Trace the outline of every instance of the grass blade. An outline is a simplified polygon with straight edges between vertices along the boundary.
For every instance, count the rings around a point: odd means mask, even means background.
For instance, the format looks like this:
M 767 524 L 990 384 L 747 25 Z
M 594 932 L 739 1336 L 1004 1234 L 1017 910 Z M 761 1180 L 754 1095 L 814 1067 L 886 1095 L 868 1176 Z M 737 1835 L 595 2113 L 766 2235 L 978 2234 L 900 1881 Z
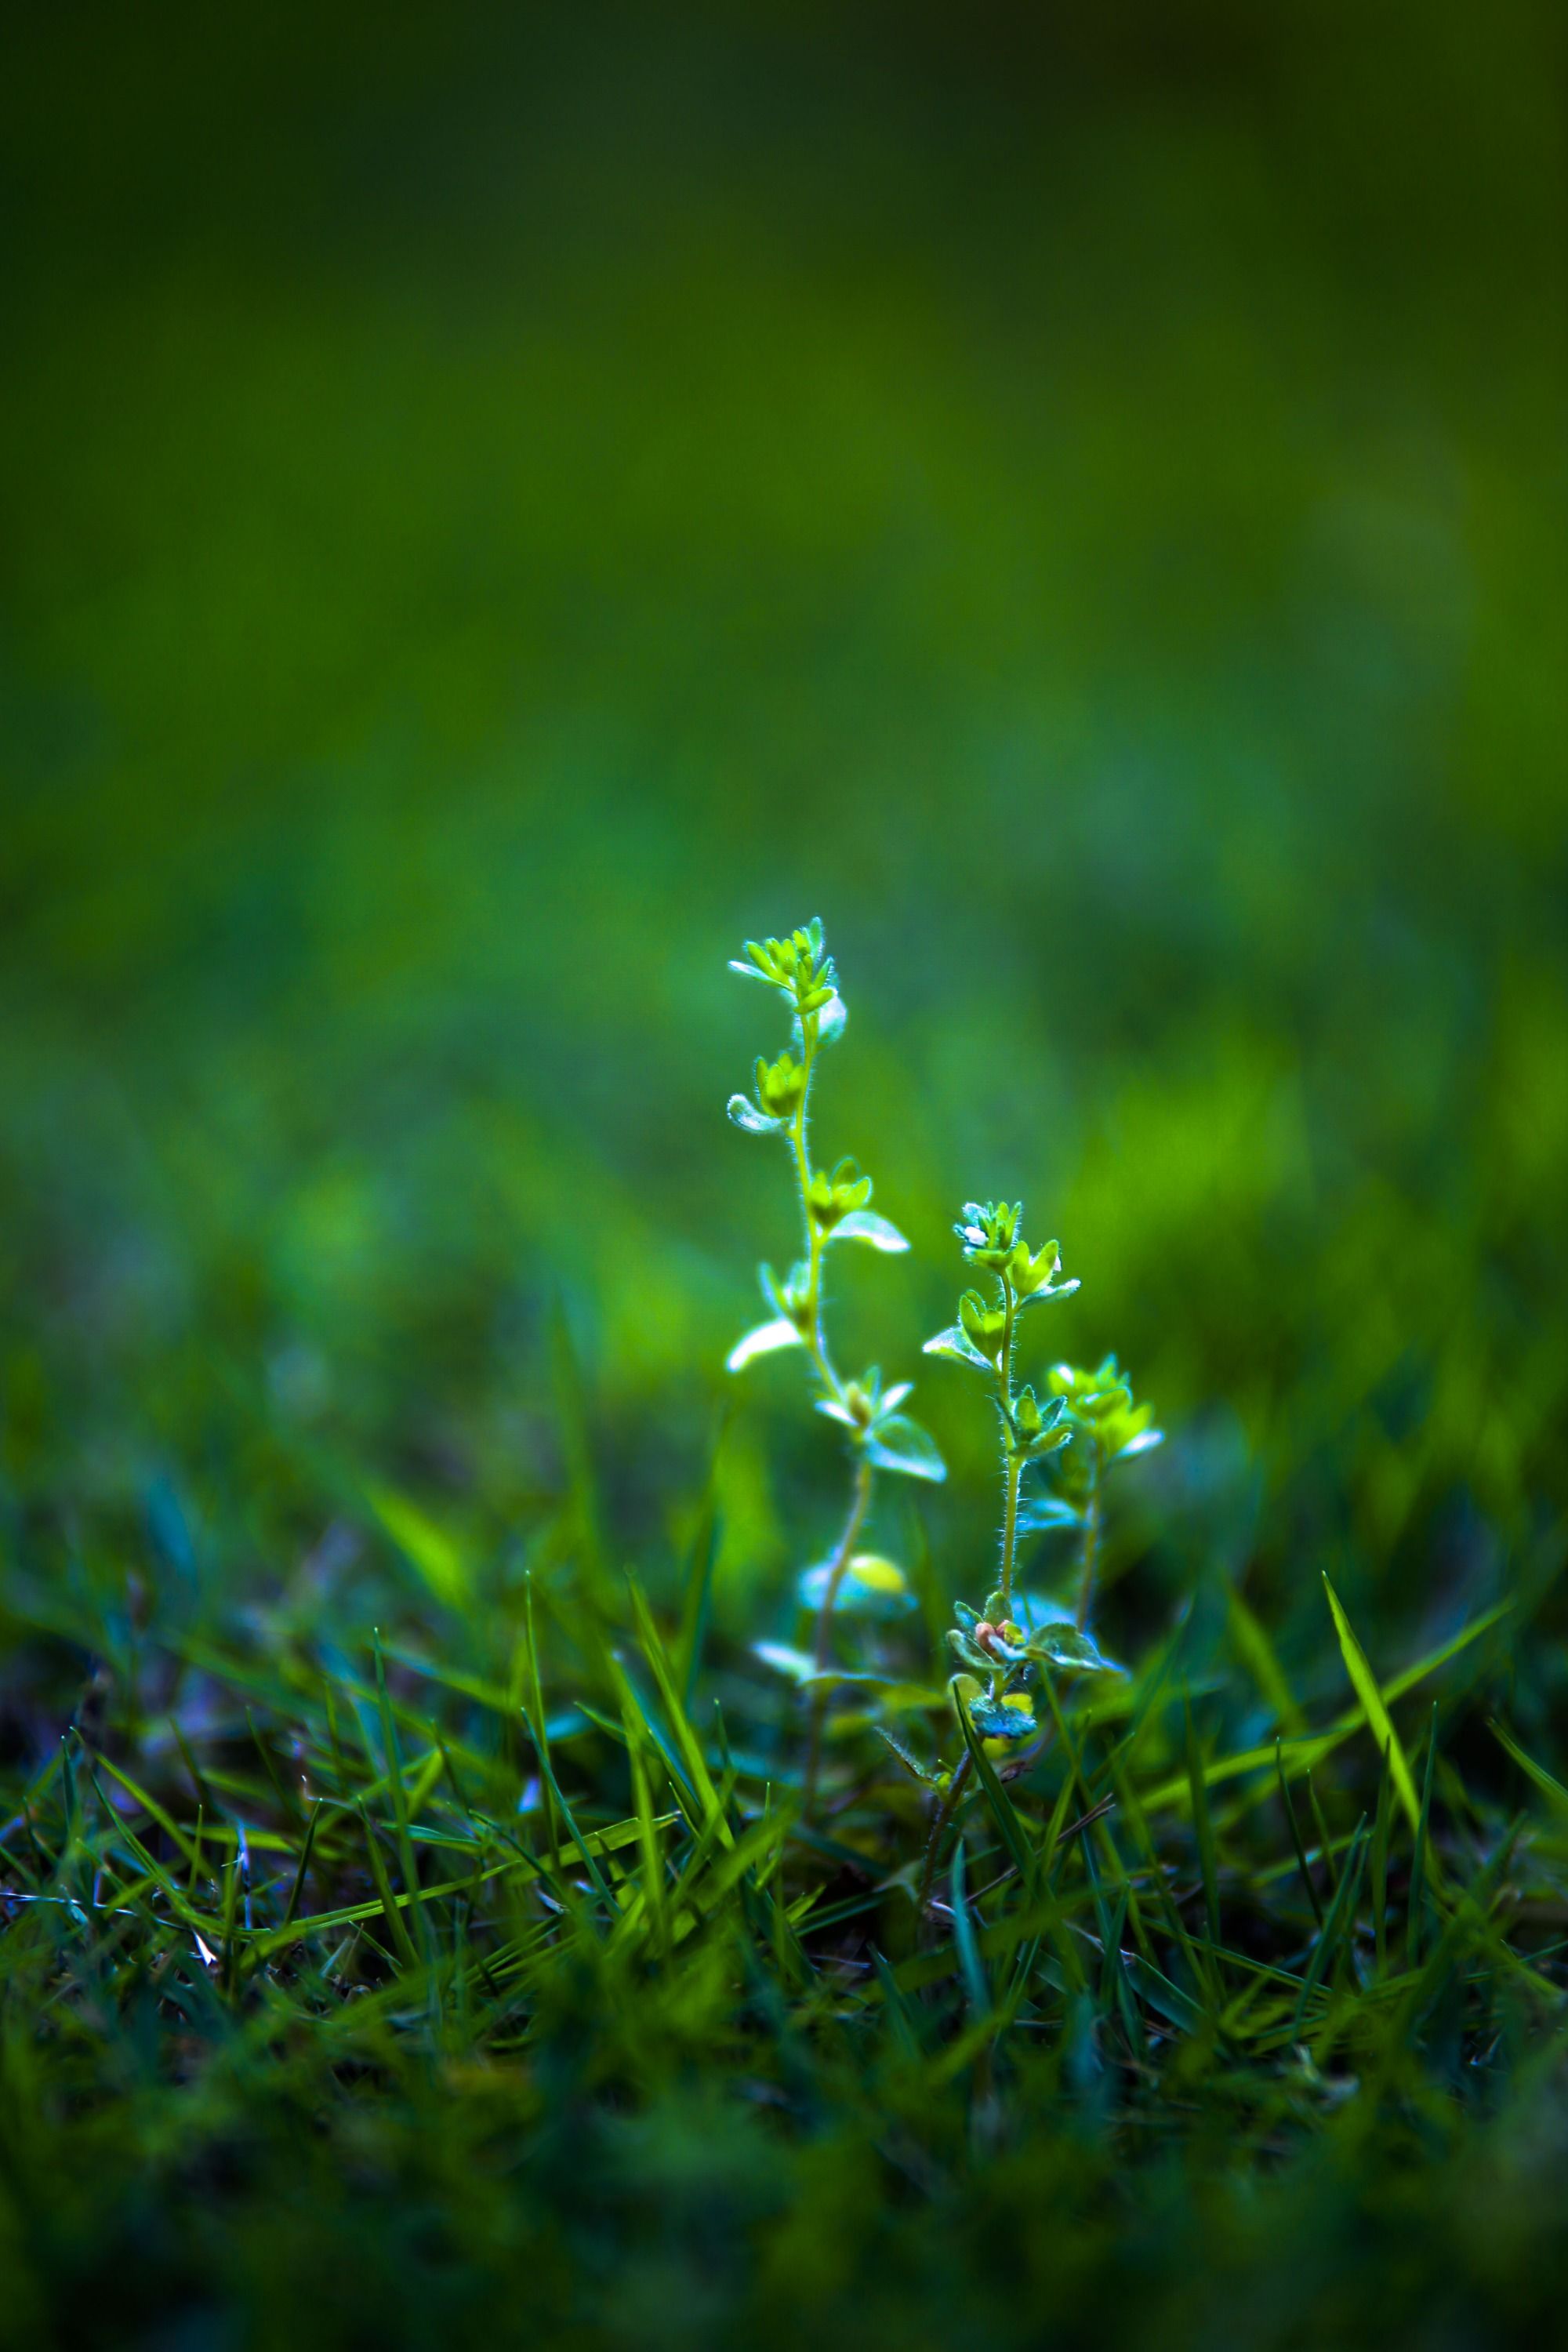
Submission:
M 1322 1907 L 1309 1864 L 1277 1740 L 1276 1745 L 1276 1765 L 1280 1797 L 1300 1874 L 1318 1927 L 1321 1929 L 1323 1919 Z
M 1489 1717 L 1489 1727 L 1504 1750 L 1532 1783 L 1562 1811 L 1568 1812 L 1568 1788 L 1526 1753 L 1510 1734 L 1497 1719 Z
M 692 1790 L 707 1815 L 716 1817 L 721 1837 L 730 1844 L 734 1838 L 700 1745 L 676 1685 L 668 1654 L 645 1596 L 636 1577 L 628 1575 L 627 1584 L 640 1643 L 658 1687 L 670 1729 Z
M 307 1825 L 297 1868 L 282 1924 L 286 1927 L 291 1926 L 297 1916 L 318 1828 L 325 1801 L 318 1800 L 310 1813 Z
M 1294 2014 L 1292 2037 L 1300 2036 L 1312 1998 L 1335 1956 L 1352 1909 L 1355 1892 L 1359 1885 L 1364 1850 L 1365 1817 L 1363 1813 L 1352 1837 L 1352 1847 L 1322 1928 L 1317 1938 Z
M 1184 1689 L 1184 1745 L 1194 1832 L 1205 1895 L 1210 1945 L 1218 1946 L 1221 1939 L 1215 1836 L 1203 1775 L 1203 1766 L 1188 1693 Z
M 1418 1964 L 1422 1937 L 1422 1906 L 1427 1871 L 1430 1810 L 1437 1742 L 1437 1706 L 1433 1706 L 1421 1801 L 1416 1822 L 1413 1864 L 1407 1901 L 1406 1952 L 1408 1965 Z
M 1371 1857 L 1371 1874 L 1377 1975 L 1381 1979 L 1386 1972 L 1386 1874 L 1389 1842 L 1393 1779 L 1386 1750 L 1380 1781 Z
M 1406 1760 L 1379 1685 L 1325 1571 L 1322 1580 L 1350 1681 L 1380 1748 L 1385 1749 L 1394 1786 L 1413 1828 L 1418 1823 L 1420 1806 Z
M 960 1969 L 969 2003 L 977 2017 L 987 2017 L 993 2006 L 989 1984 L 978 1952 L 967 1895 L 965 1847 L 962 1832 L 954 1843 L 950 1877 L 954 1944 Z

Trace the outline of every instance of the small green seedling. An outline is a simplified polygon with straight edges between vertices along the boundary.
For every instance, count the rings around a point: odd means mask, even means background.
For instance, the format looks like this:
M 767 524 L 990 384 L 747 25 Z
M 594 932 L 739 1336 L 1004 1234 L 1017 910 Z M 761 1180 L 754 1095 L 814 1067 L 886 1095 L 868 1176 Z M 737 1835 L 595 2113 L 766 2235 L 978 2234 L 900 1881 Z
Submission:
M 1060 1247 L 1054 1239 L 1035 1249 L 1024 1237 L 1022 1203 L 969 1202 L 955 1228 L 965 1260 L 989 1280 L 991 1296 L 971 1287 L 958 1300 L 958 1321 L 926 1343 L 925 1352 L 959 1362 L 981 1376 L 993 1390 L 999 1425 L 1003 1492 L 999 1579 L 982 1612 L 960 1601 L 947 1640 L 960 1664 L 949 1685 L 954 1710 L 1009 1779 L 1024 1769 L 1040 1727 L 1028 1685 L 1031 1675 L 1054 1670 L 1095 1675 L 1121 1672 L 1097 1647 L 1089 1628 L 1100 1536 L 1102 1484 L 1110 1467 L 1160 1443 L 1150 1406 L 1135 1407 L 1130 1384 L 1110 1357 L 1092 1373 L 1058 1363 L 1037 1388 L 1015 1381 L 1020 1327 L 1026 1313 L 1075 1293 L 1079 1281 L 1060 1278 Z M 1016 1583 L 1019 1540 L 1046 1528 L 1073 1527 L 1080 1531 L 1079 1590 L 1073 1608 L 1018 1593 Z M 942 1797 L 927 1851 L 920 1901 L 924 1910 L 939 1843 L 967 1783 L 973 1751 L 968 1740 L 952 1771 L 938 1781 Z
M 893 1563 L 858 1549 L 871 1507 L 878 1472 L 940 1481 L 946 1471 L 933 1439 L 901 1409 L 912 1385 L 903 1381 L 884 1387 L 877 1367 L 847 1380 L 832 1361 L 824 1329 L 825 1269 L 830 1249 L 855 1241 L 880 1253 L 900 1254 L 910 1246 L 896 1227 L 870 1207 L 872 1182 L 851 1159 L 841 1159 L 829 1170 L 812 1166 L 807 1118 L 818 1058 L 843 1033 L 847 1020 L 833 960 L 825 950 L 820 919 L 785 937 L 749 942 L 731 969 L 774 992 L 791 1018 L 791 1043 L 774 1062 L 757 1057 L 753 1096 L 732 1095 L 728 1115 L 744 1131 L 781 1138 L 788 1153 L 803 1221 L 804 1255 L 781 1280 L 766 1264 L 758 1272 L 769 1318 L 744 1335 L 730 1353 L 727 1369 L 737 1373 L 760 1357 L 786 1349 L 803 1351 L 816 1410 L 841 1426 L 853 1471 L 847 1517 L 828 1559 L 803 1575 L 800 1599 L 816 1615 L 815 1641 L 809 1654 L 760 1643 L 759 1654 L 810 1691 L 811 1708 L 803 1800 L 808 1816 L 815 1806 L 827 1695 L 841 1676 L 832 1661 L 834 1615 L 846 1609 L 876 1614 L 904 1598 L 904 1580 Z

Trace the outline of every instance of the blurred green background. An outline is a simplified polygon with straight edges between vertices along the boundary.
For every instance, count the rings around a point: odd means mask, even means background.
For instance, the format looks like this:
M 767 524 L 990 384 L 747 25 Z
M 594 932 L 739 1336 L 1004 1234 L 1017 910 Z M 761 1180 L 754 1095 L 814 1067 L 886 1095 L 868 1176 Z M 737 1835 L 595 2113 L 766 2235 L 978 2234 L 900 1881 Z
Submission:
M 289 1594 L 334 1521 L 361 1530 L 331 1556 L 344 1600 L 389 1566 L 359 1497 L 389 1481 L 457 1534 L 493 1597 L 584 1536 L 660 1577 L 686 1542 L 721 1418 L 724 1349 L 756 1314 L 752 1264 L 792 1247 L 785 1172 L 721 1108 L 774 1032 L 768 1006 L 723 971 L 742 936 L 824 916 L 852 1013 L 821 1095 L 819 1146 L 858 1151 L 918 1252 L 845 1276 L 848 1349 L 901 1372 L 958 1286 L 950 1216 L 967 1193 L 1022 1193 L 1084 1284 L 1048 1344 L 1122 1356 L 1173 1433 L 1122 1534 L 1110 1631 L 1129 1639 L 1222 1570 L 1332 1679 L 1318 1568 L 1390 1655 L 1562 1559 L 1568 1161 L 1568 563 L 1561 16 L 1546 6 L 1168 10 L 1132 1 L 1100 11 L 733 10 L 40 12 L 7 42 L 0 525 L 4 798 L 0 1189 L 7 1511 L 35 1627 L 83 1561 L 174 1560 L 210 1607 Z M 820 1542 L 841 1469 L 783 1363 L 752 1372 L 721 1454 L 720 1626 L 752 1632 Z M 918 1398 L 956 1474 L 924 1515 L 942 1578 L 972 1591 L 990 1544 L 989 1432 L 952 1375 L 927 1364 Z M 1526 1734 L 1563 1679 L 1547 1654 L 1517 1708 Z

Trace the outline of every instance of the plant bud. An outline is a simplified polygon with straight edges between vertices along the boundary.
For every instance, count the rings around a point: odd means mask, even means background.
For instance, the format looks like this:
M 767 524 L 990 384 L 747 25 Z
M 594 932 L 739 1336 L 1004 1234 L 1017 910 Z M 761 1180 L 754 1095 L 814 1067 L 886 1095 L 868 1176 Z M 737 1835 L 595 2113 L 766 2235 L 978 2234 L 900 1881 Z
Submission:
M 760 1056 L 755 1064 L 755 1080 L 758 1102 L 770 1117 L 789 1119 L 799 1107 L 805 1090 L 805 1071 L 787 1050 L 772 1066 Z

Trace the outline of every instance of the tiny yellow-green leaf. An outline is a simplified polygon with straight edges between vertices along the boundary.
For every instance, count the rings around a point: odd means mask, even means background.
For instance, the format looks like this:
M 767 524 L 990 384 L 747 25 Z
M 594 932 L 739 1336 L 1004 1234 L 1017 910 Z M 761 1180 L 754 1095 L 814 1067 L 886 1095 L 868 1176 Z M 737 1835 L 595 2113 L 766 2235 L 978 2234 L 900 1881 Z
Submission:
M 892 1561 L 883 1557 L 868 1553 L 857 1553 L 848 1563 L 850 1574 L 868 1590 L 889 1595 L 902 1594 L 908 1588 L 903 1571 Z

